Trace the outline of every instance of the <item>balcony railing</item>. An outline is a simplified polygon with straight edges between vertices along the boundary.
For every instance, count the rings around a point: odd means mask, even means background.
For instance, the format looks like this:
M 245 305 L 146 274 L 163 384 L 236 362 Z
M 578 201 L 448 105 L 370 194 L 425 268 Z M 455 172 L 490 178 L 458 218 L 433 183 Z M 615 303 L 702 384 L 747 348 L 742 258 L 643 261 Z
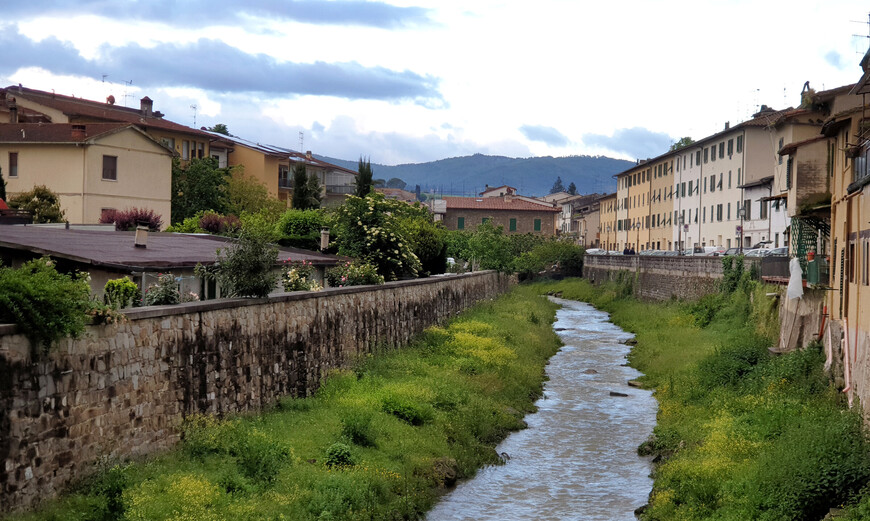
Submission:
M 335 194 L 344 195 L 353 194 L 355 190 L 355 185 L 326 185 L 326 194 Z M 278 183 L 279 189 L 293 189 L 293 184 L 292 179 L 279 179 Z

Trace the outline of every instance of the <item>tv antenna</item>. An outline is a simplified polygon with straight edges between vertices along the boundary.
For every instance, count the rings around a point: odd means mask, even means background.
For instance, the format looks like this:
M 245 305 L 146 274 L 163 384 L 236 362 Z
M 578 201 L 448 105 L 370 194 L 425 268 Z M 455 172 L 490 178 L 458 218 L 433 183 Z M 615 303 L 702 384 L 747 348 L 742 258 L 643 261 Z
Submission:
M 299 152 L 303 152 L 304 146 L 304 133 L 303 131 L 299 131 L 298 136 L 299 134 Z
M 866 35 L 853 34 L 852 36 L 856 38 L 861 38 L 870 39 L 870 13 L 868 13 L 868 21 L 861 21 L 851 20 L 852 23 L 856 23 L 865 24 L 868 26 L 868 34 Z M 855 51 L 859 54 L 863 54 L 868 52 L 864 50 L 858 49 Z
M 102 82 L 105 83 L 105 79 L 110 75 L 106 74 L 103 74 L 101 75 L 102 77 Z
M 125 82 L 124 101 L 124 106 L 127 107 L 127 101 L 128 97 L 133 97 L 133 95 L 132 94 L 128 94 L 128 87 L 132 86 L 133 80 L 126 81 L 125 79 L 124 84 Z
M 193 128 L 196 128 L 196 123 L 197 105 L 195 104 L 193 104 L 189 106 L 193 111 Z

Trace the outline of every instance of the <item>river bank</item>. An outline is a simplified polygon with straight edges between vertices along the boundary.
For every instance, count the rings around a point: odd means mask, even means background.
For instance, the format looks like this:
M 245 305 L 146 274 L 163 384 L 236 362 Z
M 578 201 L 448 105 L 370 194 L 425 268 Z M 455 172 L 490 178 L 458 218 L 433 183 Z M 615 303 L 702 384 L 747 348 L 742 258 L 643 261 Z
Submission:
M 202 417 L 190 418 L 181 426 L 185 439 L 175 451 L 146 461 L 133 463 L 107 460 L 95 477 L 36 512 L 10 517 L 16 520 L 145 520 L 156 519 L 213 520 L 329 520 L 418 519 L 446 489 L 460 479 L 473 476 L 481 466 L 501 462 L 494 448 L 509 432 L 524 427 L 523 419 L 541 393 L 546 362 L 561 345 L 551 326 L 557 306 L 537 294 L 534 287 L 524 286 L 501 298 L 479 305 L 443 327 L 430 328 L 409 349 L 381 351 L 361 361 L 354 370 L 332 374 L 313 398 L 281 400 L 272 411 L 255 416 L 218 419 Z
M 636 334 L 637 344 L 629 355 L 630 364 L 647 375 L 640 380 L 654 390 L 660 406 L 653 436 L 639 450 L 655 456 L 654 486 L 649 505 L 640 517 L 646 520 L 760 520 L 821 519 L 833 509 L 837 519 L 868 519 L 870 503 L 862 490 L 870 479 L 870 452 L 859 412 L 847 409 L 842 397 L 823 370 L 824 356 L 817 347 L 772 358 L 767 351 L 778 331 L 775 306 L 762 286 L 745 276 L 729 291 L 706 297 L 697 303 L 645 303 L 634 300 L 626 283 L 594 287 L 584 281 L 574 280 L 544 285 L 546 290 L 561 292 L 563 297 L 585 301 L 611 314 L 612 322 Z

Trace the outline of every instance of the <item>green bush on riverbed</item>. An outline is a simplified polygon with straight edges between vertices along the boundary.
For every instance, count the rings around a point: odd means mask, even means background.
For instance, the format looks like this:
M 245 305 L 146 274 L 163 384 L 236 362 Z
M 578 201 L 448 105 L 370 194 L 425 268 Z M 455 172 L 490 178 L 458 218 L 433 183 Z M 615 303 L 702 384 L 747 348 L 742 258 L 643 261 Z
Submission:
M 708 296 L 696 303 L 644 303 L 625 297 L 628 280 L 595 288 L 581 280 L 544 286 L 548 290 L 561 291 L 564 297 L 587 301 L 611 313 L 614 323 L 636 334 L 638 342 L 629 356 L 633 366 L 646 374 L 642 382 L 656 389 L 659 411 L 653 437 L 639 449 L 658 458 L 650 504 L 642 518 L 648 520 L 819 520 L 832 508 L 861 500 L 861 489 L 870 479 L 870 452 L 859 412 L 847 409 L 841 396 L 823 372 L 824 356 L 818 346 L 773 358 L 766 349 L 774 344 L 778 328 L 776 308 L 761 285 L 742 276 L 721 294 Z M 847 519 L 867 519 L 870 512 L 870 497 L 847 512 Z
M 314 397 L 283 400 L 272 411 L 256 416 L 220 419 L 193 416 L 182 425 L 184 440 L 174 452 L 134 465 L 111 465 L 69 495 L 32 514 L 12 517 L 17 520 L 271 520 L 368 520 L 417 519 L 429 508 L 446 485 L 472 475 L 483 465 L 500 463 L 493 447 L 511 431 L 523 427 L 522 419 L 542 391 L 545 363 L 560 345 L 551 325 L 557 307 L 535 293 L 534 288 L 522 287 L 499 299 L 481 304 L 445 326 L 429 328 L 409 349 L 383 350 L 360 361 L 352 370 L 332 373 Z

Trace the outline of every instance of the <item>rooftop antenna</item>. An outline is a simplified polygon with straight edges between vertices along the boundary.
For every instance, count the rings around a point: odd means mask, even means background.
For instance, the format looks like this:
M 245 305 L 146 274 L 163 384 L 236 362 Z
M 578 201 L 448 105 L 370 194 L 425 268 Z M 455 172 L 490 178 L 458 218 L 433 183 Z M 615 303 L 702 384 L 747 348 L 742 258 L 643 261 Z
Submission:
M 196 128 L 196 123 L 197 105 L 195 104 L 193 104 L 189 106 L 193 111 L 193 128 Z
M 110 75 L 106 74 L 102 74 L 102 82 L 105 83 L 105 79 Z
M 299 137 L 299 152 L 302 152 L 304 149 L 304 131 L 299 131 L 298 135 Z
M 126 81 L 125 79 L 124 84 L 125 82 L 124 101 L 124 106 L 127 107 L 127 101 L 128 97 L 132 97 L 133 95 L 132 94 L 128 94 L 128 87 L 132 86 L 133 80 Z
M 852 34 L 853 38 L 861 38 L 870 39 L 870 13 L 868 13 L 868 22 L 861 21 L 851 20 L 852 23 L 857 23 L 864 24 L 868 25 L 868 35 L 864 35 Z M 868 51 L 860 49 L 856 49 L 856 53 L 860 54 L 864 54 Z

